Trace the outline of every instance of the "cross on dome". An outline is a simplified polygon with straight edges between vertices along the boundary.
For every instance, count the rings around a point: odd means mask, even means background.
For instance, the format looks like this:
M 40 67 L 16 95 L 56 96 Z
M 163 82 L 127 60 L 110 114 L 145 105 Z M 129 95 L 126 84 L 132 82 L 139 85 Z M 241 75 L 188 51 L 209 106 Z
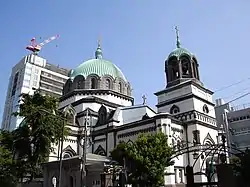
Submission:
M 177 43 L 176 44 L 177 48 L 180 48 L 181 45 L 179 35 L 179 30 L 177 26 L 175 26 L 176 33 L 176 37 L 177 41 L 176 40 Z
M 143 101 L 143 105 L 147 104 L 146 103 L 147 98 L 146 97 L 144 94 L 142 97 Z

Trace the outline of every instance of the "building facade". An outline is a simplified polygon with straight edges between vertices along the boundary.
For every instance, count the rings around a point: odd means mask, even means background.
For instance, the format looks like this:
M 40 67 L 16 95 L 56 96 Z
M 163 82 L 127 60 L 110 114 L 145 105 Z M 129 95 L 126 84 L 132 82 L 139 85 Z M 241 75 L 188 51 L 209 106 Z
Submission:
M 105 156 L 109 156 L 110 151 L 118 144 L 123 141 L 129 143 L 135 141 L 140 133 L 149 133 L 164 132 L 168 137 L 169 145 L 173 146 L 177 151 L 182 146 L 191 145 L 195 147 L 199 145 L 212 146 L 219 143 L 218 130 L 215 117 L 214 105 L 212 101 L 213 92 L 206 88 L 204 86 L 200 79 L 198 60 L 192 53 L 180 46 L 179 36 L 177 34 L 177 46 L 175 50 L 170 53 L 165 61 L 165 69 L 167 82 L 165 88 L 155 93 L 158 99 L 157 107 L 157 111 L 155 111 L 147 105 L 134 105 L 134 100 L 131 93 L 131 85 L 118 67 L 109 61 L 104 59 L 100 43 L 95 53 L 95 58 L 86 61 L 73 70 L 63 89 L 63 95 L 60 99 L 60 107 L 63 111 L 67 106 L 73 108 L 75 112 L 75 122 L 70 123 L 71 133 L 67 140 L 63 143 L 63 157 L 67 158 L 83 154 L 83 146 L 82 134 L 86 126 L 88 138 L 86 141 L 88 144 L 87 152 Z M 165 185 L 186 184 L 184 170 L 187 165 L 191 166 L 196 163 L 194 167 L 195 172 L 205 172 L 208 166 L 212 161 L 209 155 L 204 162 L 204 158 L 195 158 L 192 153 L 184 153 L 173 158 L 175 162 L 174 166 L 166 168 Z M 58 160 L 59 152 L 56 148 L 55 152 L 51 154 L 50 161 Z M 207 179 L 202 175 L 195 175 L 195 181 L 206 181 Z M 196 147 L 198 155 L 201 151 Z M 73 175 L 69 177 L 77 177 Z
M 47 94 L 52 95 L 56 97 L 61 97 L 62 93 L 63 86 L 68 78 L 69 70 L 54 65 L 47 62 L 47 60 L 34 54 L 30 54 L 22 58 L 20 62 L 15 65 L 12 69 L 11 75 L 9 81 L 6 98 L 2 121 L 2 129 L 11 130 L 15 129 L 19 125 L 23 118 L 13 116 L 12 113 L 17 111 L 20 98 L 20 94 L 25 93 L 33 94 L 36 89 L 40 89 L 41 94 Z
M 216 117 L 219 125 L 220 124 L 221 125 L 228 136 L 229 142 L 228 140 L 230 151 L 230 152 L 235 153 L 237 153 L 240 149 L 240 151 L 244 151 L 248 148 L 250 148 L 250 110 L 249 106 L 236 107 L 232 107 L 229 103 L 225 103 L 222 99 L 218 99 L 216 102 L 215 113 L 216 111 Z

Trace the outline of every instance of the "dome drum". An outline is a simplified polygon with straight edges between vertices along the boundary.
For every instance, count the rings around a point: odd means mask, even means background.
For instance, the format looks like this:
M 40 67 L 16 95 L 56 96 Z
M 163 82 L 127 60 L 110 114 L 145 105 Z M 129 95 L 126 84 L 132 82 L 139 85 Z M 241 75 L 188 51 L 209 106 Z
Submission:
M 84 90 L 95 89 L 106 90 L 110 90 L 129 96 L 131 96 L 132 89 L 129 83 L 124 81 L 123 79 L 119 78 L 114 79 L 114 78 L 109 75 L 104 75 L 103 77 L 99 77 L 99 76 L 94 74 L 90 74 L 86 79 L 81 75 L 76 76 L 74 79 L 68 79 L 63 89 L 63 95 L 75 90 Z

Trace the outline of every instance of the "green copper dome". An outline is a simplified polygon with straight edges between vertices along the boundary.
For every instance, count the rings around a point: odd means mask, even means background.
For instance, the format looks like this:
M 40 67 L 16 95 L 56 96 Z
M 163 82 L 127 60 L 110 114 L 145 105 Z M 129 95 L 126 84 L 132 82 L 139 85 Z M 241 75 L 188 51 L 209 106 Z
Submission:
M 70 77 L 73 78 L 77 76 L 78 75 L 82 75 L 86 78 L 88 75 L 95 74 L 101 77 L 105 75 L 108 75 L 114 78 L 122 78 L 125 82 L 126 80 L 126 79 L 124 75 L 121 71 L 116 65 L 109 61 L 103 59 L 102 51 L 99 43 L 98 46 L 98 47 L 95 53 L 95 59 L 91 59 L 86 61 L 79 65 L 76 69 L 71 72 Z
M 174 57 L 178 57 L 177 58 L 184 54 L 190 56 L 194 55 L 193 54 L 187 50 L 183 48 L 179 47 L 180 48 L 177 48 L 169 54 L 168 59 L 174 56 Z
M 175 27 L 176 33 L 176 38 L 177 36 L 176 40 L 177 38 L 176 42 L 176 46 L 177 48 L 169 54 L 168 59 L 172 57 L 176 57 L 178 58 L 182 55 L 187 55 L 191 57 L 192 56 L 194 55 L 186 49 L 181 47 L 181 44 L 179 36 L 179 31 L 177 26 Z

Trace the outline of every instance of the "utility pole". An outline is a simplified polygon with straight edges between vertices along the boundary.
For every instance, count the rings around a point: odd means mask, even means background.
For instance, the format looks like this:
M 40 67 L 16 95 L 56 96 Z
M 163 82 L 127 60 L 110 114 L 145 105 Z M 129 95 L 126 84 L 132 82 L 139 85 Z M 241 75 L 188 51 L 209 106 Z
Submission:
M 224 115 L 223 113 L 224 119 L 224 124 L 223 122 L 224 129 L 226 134 L 227 144 L 229 148 L 229 154 L 232 153 L 231 144 L 231 140 L 229 136 L 230 130 L 229 132 L 229 127 L 227 115 L 227 111 L 225 109 L 224 111 Z
M 81 183 L 81 187 L 82 187 L 82 182 L 84 185 L 84 187 L 88 186 L 87 185 L 87 180 L 86 178 L 87 174 L 86 169 L 87 153 L 87 130 L 90 125 L 89 122 L 89 111 L 87 108 L 86 113 L 86 115 L 85 120 L 83 133 L 84 137 L 83 147 L 82 164 L 82 168 Z M 84 184 L 83 182 L 84 180 Z
M 63 145 L 64 139 L 63 141 L 64 133 L 64 129 L 66 121 L 66 113 L 65 115 L 65 119 L 63 119 L 63 125 L 61 130 L 61 134 L 60 147 L 60 156 L 59 160 L 60 158 L 59 163 L 59 182 L 58 187 L 61 187 L 62 170 L 63 158 L 62 160 L 63 150 Z

